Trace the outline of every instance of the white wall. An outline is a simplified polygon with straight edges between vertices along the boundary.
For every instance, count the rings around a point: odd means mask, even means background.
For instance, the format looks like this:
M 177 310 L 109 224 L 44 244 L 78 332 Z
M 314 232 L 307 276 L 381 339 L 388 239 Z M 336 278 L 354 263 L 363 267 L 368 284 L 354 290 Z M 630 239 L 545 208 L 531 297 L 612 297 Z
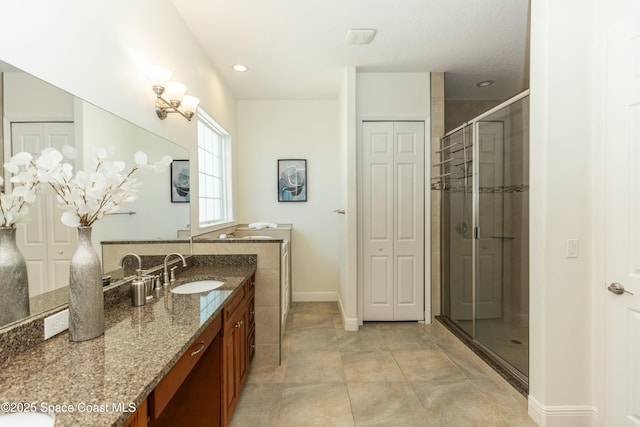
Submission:
M 531 48 L 530 197 L 530 414 L 543 425 L 581 426 L 591 425 L 593 381 L 594 376 L 592 344 L 593 332 L 592 290 L 595 285 L 591 266 L 603 260 L 593 258 L 593 233 L 592 184 L 593 160 L 591 156 L 595 138 L 592 125 L 597 119 L 594 114 L 594 48 L 595 26 L 594 1 L 578 1 L 532 0 Z M 571 238 L 580 239 L 579 259 L 565 258 L 567 242 Z
M 352 166 L 357 163 L 357 153 L 356 82 L 356 71 L 354 67 L 347 67 L 344 71 L 340 89 L 339 102 L 340 150 L 340 170 L 341 182 L 345 183 L 341 188 L 341 209 L 345 209 L 344 219 L 340 225 L 339 264 L 340 280 L 338 300 L 346 330 L 354 331 L 358 329 L 358 320 L 357 309 L 358 305 L 357 276 L 357 168 Z
M 3 22 L 0 28 L 0 59 L 55 85 L 83 99 L 187 148 L 193 160 L 197 153 L 196 125 L 172 114 L 163 122 L 156 117 L 153 104 L 155 97 L 145 76 L 150 65 L 162 65 L 172 70 L 175 78 L 188 86 L 188 93 L 200 98 L 202 107 L 234 136 L 236 127 L 236 100 L 210 63 L 169 0 L 115 0 L 99 3 L 82 0 L 33 0 L 3 3 Z M 192 201 L 192 214 L 193 233 L 197 233 L 197 201 Z M 191 176 L 197 176 L 197 162 L 191 162 Z M 192 190 L 197 194 L 197 182 L 192 182 Z
M 32 121 L 36 120 L 49 121 L 74 121 L 74 97 L 56 87 L 46 83 L 27 74 L 18 72 L 7 72 L 3 74 L 4 84 L 4 115 L 11 121 L 19 121 L 23 120 Z
M 338 102 L 334 100 L 283 101 L 243 100 L 238 102 L 238 138 L 232 142 L 238 147 L 238 190 L 236 194 L 239 215 L 238 222 L 245 223 L 264 221 L 293 224 L 292 247 L 292 266 L 293 300 L 336 300 L 339 285 L 338 262 L 339 247 L 343 237 L 340 232 L 344 218 L 334 213 L 335 209 L 343 208 L 341 196 L 345 183 L 340 181 L 340 157 L 338 123 Z M 307 159 L 308 202 L 277 202 L 277 159 Z
M 360 120 L 373 118 L 392 119 L 416 119 L 427 120 L 429 116 L 430 104 L 430 80 L 429 73 L 357 73 L 357 115 Z

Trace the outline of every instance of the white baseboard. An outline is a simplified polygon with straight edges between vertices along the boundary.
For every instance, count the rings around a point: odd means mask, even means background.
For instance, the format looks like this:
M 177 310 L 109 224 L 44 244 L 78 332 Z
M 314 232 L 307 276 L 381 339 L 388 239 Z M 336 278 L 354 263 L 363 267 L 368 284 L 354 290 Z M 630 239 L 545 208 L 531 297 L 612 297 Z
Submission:
M 528 413 L 531 418 L 542 427 L 587 427 L 595 425 L 598 415 L 597 408 L 586 405 L 574 405 L 548 406 L 544 405 L 530 395 L 528 399 Z
M 359 330 L 359 323 L 357 318 L 350 318 L 346 317 L 346 316 L 343 304 L 339 294 L 338 295 L 338 304 L 340 312 L 343 322 L 345 331 L 351 331 L 355 332 Z
M 338 296 L 337 292 L 293 292 L 292 296 L 293 302 L 334 302 L 338 300 Z

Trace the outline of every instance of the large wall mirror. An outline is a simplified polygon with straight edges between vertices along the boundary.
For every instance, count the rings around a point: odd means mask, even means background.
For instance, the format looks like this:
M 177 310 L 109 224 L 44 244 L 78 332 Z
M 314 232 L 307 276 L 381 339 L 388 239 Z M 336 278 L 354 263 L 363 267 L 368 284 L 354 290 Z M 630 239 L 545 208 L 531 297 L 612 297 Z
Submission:
M 96 150 L 100 148 L 109 149 L 109 160 L 122 160 L 130 167 L 135 152 L 142 149 L 149 157 L 150 161 L 156 161 L 166 154 L 177 160 L 188 160 L 188 153 L 186 149 L 156 135 L 7 64 L 0 61 L 0 112 L 2 119 L 0 138 L 3 147 L 0 166 L 15 152 L 24 151 L 38 153 L 46 146 L 60 147 L 65 144 L 74 145 L 78 151 L 78 156 L 74 161 L 74 170 L 88 170 L 93 167 Z M 27 262 L 28 268 L 30 303 L 30 317 L 67 302 L 67 293 L 69 262 L 75 250 L 76 230 L 65 226 L 60 222 L 60 210 L 50 189 L 43 187 L 38 200 L 31 208 L 28 221 L 17 226 L 16 241 Z M 170 167 L 165 172 L 158 174 L 138 174 L 140 197 L 134 202 L 122 207 L 119 213 L 106 216 L 94 224 L 92 234 L 93 242 L 99 255 L 101 241 L 189 240 L 190 203 L 172 203 Z M 6 183 L 8 178 L 3 168 Z

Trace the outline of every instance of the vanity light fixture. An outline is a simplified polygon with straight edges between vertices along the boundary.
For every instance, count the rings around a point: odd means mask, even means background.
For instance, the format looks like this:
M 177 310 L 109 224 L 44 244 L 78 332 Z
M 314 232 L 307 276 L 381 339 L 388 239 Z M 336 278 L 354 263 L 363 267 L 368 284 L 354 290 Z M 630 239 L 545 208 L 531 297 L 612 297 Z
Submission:
M 199 103 L 199 99 L 193 96 L 185 95 L 186 91 L 186 86 L 180 83 L 170 81 L 172 73 L 164 67 L 154 66 L 149 71 L 149 78 L 153 90 L 156 95 L 155 108 L 157 116 L 162 120 L 166 118 L 169 113 L 178 113 L 190 121 L 196 112 Z

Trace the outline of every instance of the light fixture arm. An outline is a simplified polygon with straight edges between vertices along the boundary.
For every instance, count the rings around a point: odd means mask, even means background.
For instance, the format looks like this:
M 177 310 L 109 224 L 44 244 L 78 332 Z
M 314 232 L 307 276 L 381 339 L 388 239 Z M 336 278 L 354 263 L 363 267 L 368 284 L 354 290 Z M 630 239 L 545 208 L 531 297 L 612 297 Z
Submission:
M 156 95 L 155 108 L 156 113 L 159 119 L 164 120 L 169 113 L 177 113 L 181 115 L 189 121 L 194 117 L 194 111 L 181 111 L 179 108 L 182 103 L 180 100 L 167 100 L 162 96 L 165 91 L 165 87 L 156 83 L 155 85 L 152 85 L 152 89 Z
M 157 98 L 155 104 L 155 108 L 157 116 L 162 120 L 166 118 L 169 113 L 177 113 L 183 116 L 190 122 L 194 114 L 194 113 L 190 111 L 183 112 L 179 109 L 180 101 L 175 101 L 171 102 L 164 99 L 161 95 L 157 95 Z

